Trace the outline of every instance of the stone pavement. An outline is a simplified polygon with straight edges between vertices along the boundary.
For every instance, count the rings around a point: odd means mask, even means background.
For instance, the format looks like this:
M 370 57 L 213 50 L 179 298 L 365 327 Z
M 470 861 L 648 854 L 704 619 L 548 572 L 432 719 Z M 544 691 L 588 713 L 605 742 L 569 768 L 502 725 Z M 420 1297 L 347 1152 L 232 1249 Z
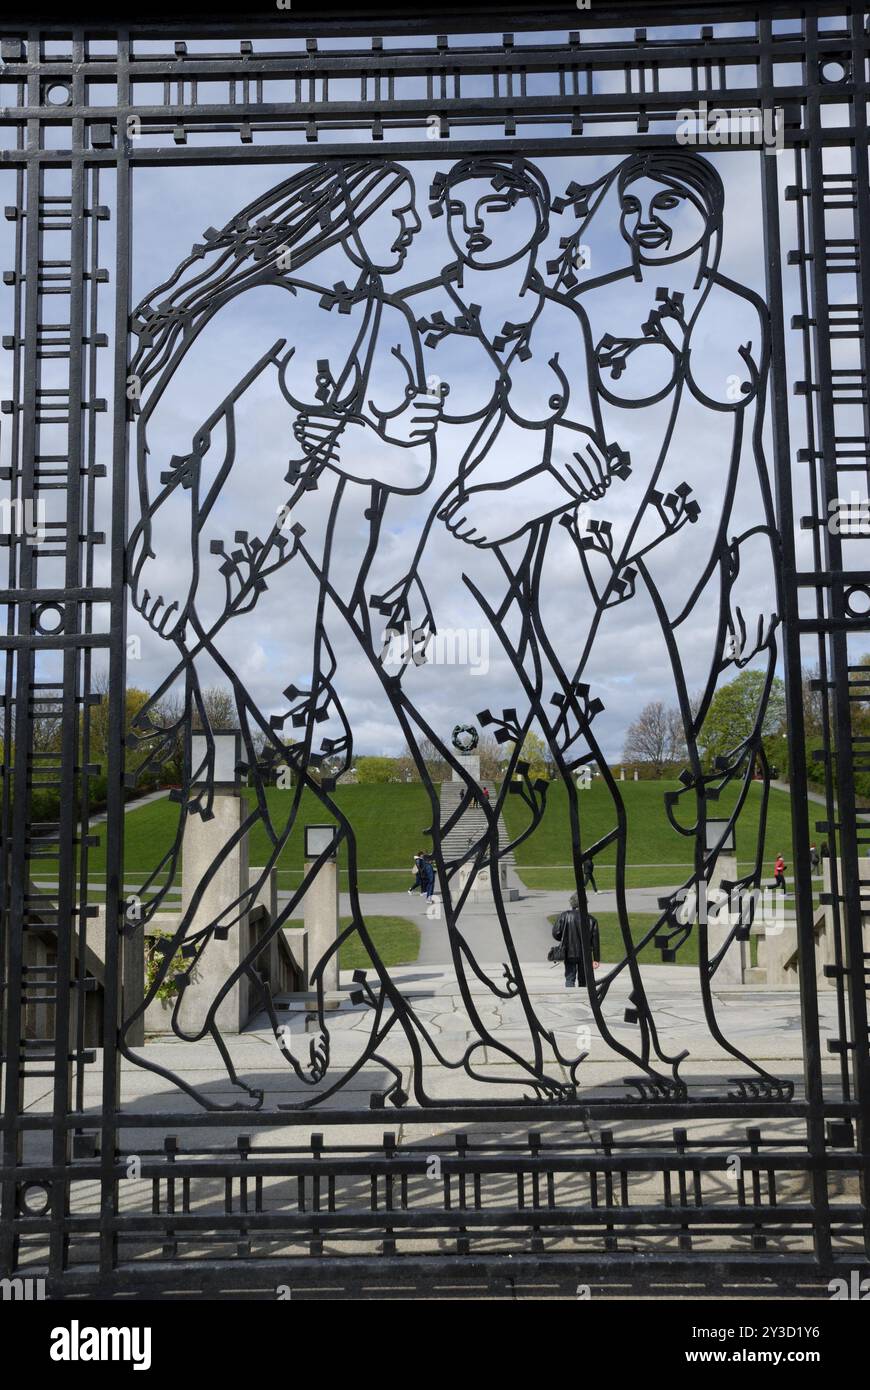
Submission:
M 570 892 L 533 889 L 524 886 L 512 871 L 509 884 L 518 888 L 519 897 L 506 905 L 511 931 L 521 961 L 546 964 L 548 951 L 553 943 L 549 919 L 569 907 Z M 427 917 L 425 900 L 418 893 L 362 893 L 363 910 L 367 916 L 399 916 L 415 921 L 421 930 L 421 944 L 417 964 L 428 966 L 452 964 L 448 936 L 443 920 Z M 467 903 L 461 914 L 462 929 L 478 960 L 500 960 L 505 955 L 502 934 L 491 906 L 485 903 Z M 643 887 L 626 889 L 625 897 L 628 913 L 657 914 L 659 898 L 675 891 L 679 884 L 666 887 Z M 591 913 L 614 913 L 618 910 L 616 892 L 603 890 L 588 896 Z M 342 893 L 340 910 L 343 915 L 351 915 L 350 898 Z M 792 899 L 787 897 L 786 916 L 791 916 Z
M 515 1059 L 531 1055 L 530 1035 L 519 1000 L 500 1000 L 475 976 L 461 987 L 452 968 L 419 964 L 396 967 L 391 973 L 416 1016 L 424 1061 L 423 1076 L 432 1099 L 466 1101 L 497 1098 L 512 1101 L 531 1095 L 527 1073 Z M 604 1038 L 583 989 L 566 990 L 560 968 L 535 962 L 524 966 L 524 977 L 537 1015 L 567 1060 L 587 1052 L 579 1072 L 582 1096 L 592 1101 L 637 1096 L 624 1078 L 642 1076 L 640 1068 L 617 1052 L 620 1045 L 634 1049 L 639 1029 L 624 1019 L 631 984 L 623 975 L 615 980 L 603 1003 Z M 704 1016 L 696 969 L 671 965 L 642 966 L 642 975 L 665 1056 L 690 1052 L 680 1071 L 693 1095 L 726 1095 L 730 1079 L 752 1075 L 712 1037 Z M 330 1069 L 324 1082 L 312 1087 L 299 1080 L 278 1047 L 265 1014 L 241 1034 L 226 1039 L 241 1081 L 265 1091 L 265 1105 L 294 1105 L 322 1094 L 360 1058 L 372 1026 L 372 1010 L 347 1003 L 328 1017 Z M 246 1093 L 232 1086 L 213 1042 L 160 1037 L 135 1050 L 144 1067 L 129 1059 L 122 1062 L 122 1090 L 125 1109 L 166 1111 L 169 1132 L 173 1114 L 197 1109 L 189 1097 L 156 1068 L 179 1075 L 215 1106 L 251 1105 Z M 795 991 L 748 987 L 713 992 L 716 1015 L 725 1037 L 770 1073 L 793 1080 L 801 1094 L 802 1052 L 799 1000 Z M 407 1035 L 396 1025 L 377 1049 L 384 1062 L 370 1062 L 325 1104 L 328 1110 L 369 1106 L 370 1096 L 394 1080 L 387 1063 L 398 1069 L 404 1090 L 411 1091 L 412 1049 Z M 312 1044 L 320 1041 L 317 1021 L 297 1007 L 280 1011 L 280 1020 L 288 1030 L 288 1045 L 304 1068 Z M 101 1105 L 99 1066 L 88 1067 L 84 1108 L 96 1117 Z M 822 1039 L 837 1036 L 834 993 L 820 997 Z M 51 1083 L 33 1080 L 28 1097 L 30 1109 L 51 1111 Z M 568 1080 L 568 1070 L 549 1047 L 544 1068 L 555 1081 Z M 355 989 L 351 972 L 343 971 L 342 990 Z M 460 1064 L 473 1044 L 471 1075 Z M 474 1016 L 492 1037 L 481 1043 Z M 389 1109 L 390 1125 L 400 1124 L 402 1112 Z M 836 1077 L 836 1058 L 824 1063 L 833 1081 Z M 501 978 L 498 964 L 488 967 L 493 980 Z M 309 1113 L 314 1128 L 319 1111 Z
M 532 1094 L 523 1060 L 531 1057 L 536 1040 L 519 997 L 501 998 L 468 968 L 460 981 L 451 958 L 444 921 L 427 918 L 425 900 L 402 893 L 364 894 L 365 914 L 404 916 L 420 922 L 421 950 L 418 962 L 392 968 L 391 976 L 413 1012 L 412 1038 L 396 1023 L 376 1049 L 381 1062 L 369 1062 L 326 1102 L 328 1110 L 369 1106 L 371 1094 L 386 1090 L 397 1077 L 413 1103 L 412 1063 L 418 1047 L 426 1093 L 436 1100 L 522 1099 Z M 562 968 L 546 961 L 552 938 L 548 918 L 567 907 L 567 893 L 525 889 L 509 906 L 511 932 L 534 1013 L 554 1042 L 545 1045 L 544 1072 L 558 1085 L 570 1081 L 569 1062 L 586 1052 L 578 1073 L 583 1097 L 617 1099 L 638 1095 L 625 1081 L 644 1075 L 630 1056 L 639 1046 L 639 1028 L 625 1017 L 631 1006 L 629 976 L 605 961 L 596 980 L 612 979 L 596 1020 L 586 989 L 565 989 Z M 640 967 L 662 1054 L 667 1059 L 689 1052 L 679 1071 L 693 1094 L 726 1096 L 734 1078 L 751 1079 L 752 1071 L 714 1038 L 704 1014 L 697 967 L 646 963 Z M 329 1069 L 323 1081 L 312 1087 L 299 1079 L 278 1046 L 265 1014 L 226 1042 L 242 1083 L 265 1092 L 265 1105 L 298 1105 L 324 1095 L 360 1060 L 371 1032 L 373 1011 L 365 1005 L 351 1005 L 352 971 L 341 972 L 341 988 L 348 1001 L 328 1016 Z M 209 1104 L 227 1108 L 252 1104 L 247 1092 L 231 1084 L 215 1043 L 162 1036 L 146 1042 L 122 1067 L 123 1103 L 135 1110 L 188 1111 L 193 1102 L 166 1073 L 173 1073 L 198 1090 Z M 712 991 L 716 1019 L 724 1039 L 766 1071 L 802 1087 L 802 1041 L 797 990 L 722 986 Z M 468 903 L 461 916 L 462 931 L 484 973 L 502 990 L 507 951 L 491 906 Z M 322 1045 L 317 1020 L 297 1001 L 287 1000 L 279 1013 L 289 1049 L 307 1076 L 312 1045 Z M 822 1050 L 826 1071 L 836 1078 L 837 1059 L 826 1052 L 826 1038 L 837 1036 L 835 991 L 820 994 Z M 626 895 L 629 912 L 654 912 L 665 888 L 631 888 Z M 97 1115 L 100 1105 L 99 1066 L 86 1069 L 85 1109 Z M 32 1081 L 27 1099 L 38 1110 L 51 1109 L 50 1084 Z M 615 893 L 601 892 L 590 899 L 595 911 L 615 911 Z M 653 1058 L 653 1066 L 665 1078 L 672 1073 L 669 1063 Z M 348 895 L 342 895 L 341 911 L 349 913 Z
M 512 933 L 515 937 L 520 958 L 525 961 L 546 963 L 547 952 L 553 943 L 549 919 L 569 907 L 570 892 L 532 889 L 525 886 L 514 870 L 509 870 L 509 886 L 518 890 L 518 897 L 506 905 Z M 421 946 L 418 964 L 450 964 L 451 958 L 444 922 L 426 915 L 426 900 L 419 894 L 383 892 L 360 895 L 366 916 L 401 916 L 417 922 L 421 931 Z M 463 927 L 478 959 L 500 959 L 503 954 L 502 936 L 491 904 L 469 902 L 464 906 L 461 916 Z M 658 911 L 658 898 L 675 889 L 676 885 L 669 889 L 661 887 L 627 889 L 626 899 L 629 912 L 650 913 Z M 603 891 L 589 896 L 590 909 L 594 912 L 615 912 L 617 908 L 615 891 Z M 350 915 L 350 898 L 342 893 L 340 912 Z

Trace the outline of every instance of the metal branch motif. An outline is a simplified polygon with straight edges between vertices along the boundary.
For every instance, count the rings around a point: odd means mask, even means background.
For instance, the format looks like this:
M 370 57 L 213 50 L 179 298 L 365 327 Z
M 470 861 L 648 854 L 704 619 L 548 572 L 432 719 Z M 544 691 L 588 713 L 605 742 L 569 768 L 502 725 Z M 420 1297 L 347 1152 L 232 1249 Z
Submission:
M 389 1074 L 371 1104 L 406 1103 L 401 1075 L 385 1053 L 391 1034 L 403 1033 L 410 1050 L 413 1099 L 424 1107 L 441 1105 L 427 1086 L 427 1065 L 475 1079 L 483 1103 L 506 1083 L 545 1103 L 572 1100 L 582 1093 L 584 1055 L 566 1055 L 529 994 L 498 875 L 498 861 L 539 827 L 549 792 L 522 758 L 523 741 L 533 731 L 543 737 L 567 797 L 579 908 L 588 911 L 581 864 L 614 845 L 622 959 L 595 978 L 587 939 L 584 966 L 596 1028 L 613 1054 L 637 1072 L 628 1083 L 646 1098 L 683 1098 L 685 1053 L 665 1052 L 638 961 L 651 940 L 670 961 L 696 936 L 699 992 L 709 1034 L 740 1068 L 735 1094 L 778 1098 L 791 1092 L 728 1039 L 716 1013 L 713 987 L 727 950 L 748 937 L 762 857 L 738 883 L 749 903 L 722 946 L 712 950 L 706 920 L 685 912 L 686 896 L 712 881 L 717 853 L 706 848 L 708 812 L 726 788 L 736 789 L 735 823 L 757 772 L 767 773 L 760 736 L 776 658 L 776 615 L 748 613 L 737 600 L 742 557 L 751 541 L 764 545 L 772 590 L 778 543 L 761 439 L 770 350 L 764 301 L 719 272 L 725 191 L 715 167 L 693 152 L 632 154 L 590 187 L 573 183 L 554 199 L 541 170 L 523 157 L 462 159 L 433 180 L 428 214 L 445 220 L 445 267 L 421 284 L 402 284 L 401 268 L 421 223 L 409 170 L 387 161 L 321 161 L 281 183 L 204 239 L 134 314 L 132 371 L 142 386 L 134 406 L 140 511 L 128 548 L 133 604 L 174 650 L 173 667 L 138 722 L 150 763 L 161 760 L 194 718 L 213 741 L 201 695 L 202 663 L 217 667 L 233 693 L 252 798 L 238 836 L 259 825 L 269 839 L 268 874 L 296 830 L 304 791 L 336 825 L 348 862 L 351 921 L 313 973 L 319 1029 L 305 1057 L 295 1055 L 256 964 L 263 942 L 252 947 L 192 1032 L 182 1024 L 183 980 L 172 1023 L 180 1038 L 212 1037 L 244 1104 L 260 1106 L 263 1094 L 239 1081 L 216 1019 L 221 1000 L 240 977 L 256 988 L 295 1078 L 319 1089 L 292 1106 L 320 1104 L 371 1063 Z M 476 1038 L 458 1059 L 447 1055 L 377 953 L 360 897 L 356 838 L 334 795 L 337 778 L 353 766 L 354 732 L 347 709 L 338 633 L 367 665 L 411 754 L 430 803 L 433 853 L 443 891 L 443 922 L 460 995 Z M 655 927 L 638 935 L 626 904 L 627 810 L 595 730 L 603 705 L 592 671 L 613 609 L 650 611 L 669 661 L 688 754 L 679 790 L 663 794 L 662 815 L 693 847 L 694 870 L 679 892 L 663 898 Z M 478 719 L 510 753 L 500 794 L 489 801 L 464 769 L 461 743 L 431 724 L 418 693 L 427 665 L 413 658 L 438 631 L 441 596 L 426 591 L 426 560 L 445 531 L 454 538 L 456 582 L 497 640 L 515 691 L 512 707 L 480 711 Z M 243 294 L 265 288 L 286 301 L 287 334 L 246 367 L 236 387 L 214 406 L 184 452 L 160 464 L 148 435 L 169 385 L 223 311 Z M 293 414 L 285 507 L 255 535 L 239 530 L 232 550 L 209 534 L 209 517 L 229 476 L 247 465 L 237 443 L 236 419 L 247 392 L 265 380 Z M 316 586 L 315 612 L 293 612 L 312 654 L 308 680 L 286 688 L 287 713 L 266 718 L 222 651 L 218 636 L 277 585 L 292 596 L 302 577 Z M 767 678 L 753 733 L 710 771 L 702 765 L 698 737 L 721 674 L 761 657 Z M 371 1023 L 353 1064 L 334 1065 L 322 980 L 327 961 L 355 935 L 373 964 L 355 977 L 352 1003 Z M 687 406 L 704 411 L 727 452 L 714 514 L 671 464 L 672 446 Z M 213 941 L 235 930 L 261 886 L 255 883 L 203 930 L 190 926 L 220 862 L 206 872 L 164 952 L 148 1003 L 182 951 L 192 972 Z M 751 341 L 731 344 L 746 377 L 735 399 L 710 384 L 702 340 L 725 303 L 755 323 Z M 466 866 L 491 869 L 494 914 L 503 944 L 502 973 L 494 976 L 478 959 L 460 918 L 473 880 L 459 873 Z M 427 745 L 465 783 L 465 801 L 481 811 L 487 830 L 460 855 L 445 852 L 457 815 L 445 818 L 422 753 Z M 425 497 L 426 517 L 394 582 L 375 593 L 372 562 L 401 495 Z M 571 648 L 545 617 L 548 548 L 568 542 L 583 639 Z M 149 879 L 148 921 L 164 905 L 188 818 L 213 814 L 214 786 L 193 770 L 178 794 L 181 818 L 175 844 Z M 159 594 L 151 577 L 170 508 L 179 508 L 192 543 L 177 594 Z M 577 277 L 578 247 L 615 205 L 626 263 L 605 275 Z M 688 623 L 701 605 L 714 612 L 711 667 L 698 704 L 687 690 Z M 305 371 L 291 328 L 301 305 L 330 317 L 336 348 Z M 612 803 L 612 827 L 591 841 L 574 788 L 581 768 L 598 771 Z M 689 584 L 676 607 L 659 584 L 679 552 L 680 537 L 701 520 L 713 522 L 712 541 L 695 545 Z M 516 1046 L 489 1028 L 472 985 L 518 1005 L 525 1036 Z M 604 1007 L 616 983 L 629 981 L 633 1044 L 613 1032 Z M 219 616 L 202 616 L 200 566 L 212 555 L 225 590 Z M 366 541 L 350 582 L 335 561 L 353 509 Z M 510 311 L 501 321 L 473 298 L 485 272 L 501 277 Z M 733 537 L 732 518 L 749 487 L 762 496 L 763 523 Z M 512 845 L 499 844 L 498 823 L 509 790 L 528 817 Z M 381 621 L 412 636 L 397 672 L 388 670 Z M 283 764 L 296 775 L 280 822 L 265 791 Z M 573 214 L 579 226 L 560 240 L 560 256 L 537 265 L 554 219 Z M 180 722 L 160 727 L 160 700 L 181 681 L 187 694 Z M 199 1090 L 127 1048 L 139 1065 L 153 1067 L 208 1108 L 221 1108 Z M 271 922 L 273 936 L 298 912 L 310 873 Z M 307 528 L 305 498 L 315 492 L 328 510 L 326 531 Z M 344 256 L 345 276 L 321 285 L 317 261 L 327 253 Z M 629 410 L 644 412 L 643 449 L 624 447 Z M 440 450 L 460 440 L 454 476 L 436 473 Z M 620 491 L 631 484 L 633 515 L 616 527 Z M 497 1081 L 481 1067 L 484 1050 L 511 1070 Z M 476 371 L 463 382 L 453 357 L 475 353 Z M 383 212 L 392 213 L 392 241 L 375 231 Z M 391 389 L 379 376 L 392 359 Z

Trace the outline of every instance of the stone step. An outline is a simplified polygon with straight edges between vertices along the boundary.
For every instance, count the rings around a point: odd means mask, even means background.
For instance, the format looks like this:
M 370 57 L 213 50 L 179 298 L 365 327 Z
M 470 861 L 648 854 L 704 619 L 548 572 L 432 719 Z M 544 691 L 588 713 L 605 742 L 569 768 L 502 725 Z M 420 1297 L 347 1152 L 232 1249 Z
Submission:
M 469 840 L 475 843 L 487 836 L 489 824 L 486 814 L 474 800 L 469 797 L 469 803 L 458 821 L 442 841 L 442 850 L 447 860 L 462 859 L 469 847 Z M 442 824 L 446 823 L 455 812 L 466 790 L 464 783 L 449 782 L 441 784 L 440 793 L 441 817 Z M 502 815 L 497 822 L 499 845 L 507 844 L 510 838 Z M 507 850 L 502 857 L 501 862 L 513 866 L 515 862 L 513 851 Z

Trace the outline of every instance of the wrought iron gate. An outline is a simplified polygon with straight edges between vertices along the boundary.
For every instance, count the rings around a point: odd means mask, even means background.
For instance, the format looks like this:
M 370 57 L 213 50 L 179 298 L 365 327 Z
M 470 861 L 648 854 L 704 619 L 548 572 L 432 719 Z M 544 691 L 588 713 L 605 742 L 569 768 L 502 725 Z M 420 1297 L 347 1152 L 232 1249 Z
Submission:
M 870 630 L 868 391 L 863 309 L 869 292 L 868 11 L 852 5 L 697 6 L 654 6 L 655 25 L 634 29 L 620 5 L 451 22 L 304 21 L 297 8 L 253 25 L 181 30 L 2 26 L 1 163 L 10 260 L 4 272 L 3 476 L 8 485 L 3 708 L 3 1149 L 0 1271 L 47 1275 L 49 1292 L 277 1287 L 316 1274 L 712 1268 L 795 1278 L 865 1265 L 868 1233 L 868 962 L 859 864 L 870 839 L 854 781 L 867 765 L 859 712 L 868 684 L 859 635 Z M 396 499 L 426 492 L 442 438 L 466 427 L 465 454 L 432 515 L 458 547 L 501 565 L 502 590 L 469 562 L 469 583 L 517 691 L 517 705 L 479 713 L 513 755 L 508 775 L 534 829 L 547 799 L 520 752 L 531 726 L 544 729 L 557 776 L 569 789 L 584 766 L 610 774 L 592 726 L 601 704 L 581 662 L 570 669 L 543 609 L 551 537 L 572 546 L 597 625 L 643 589 L 666 644 L 687 734 L 687 773 L 666 809 L 674 824 L 688 801 L 696 883 L 707 882 L 729 831 L 707 841 L 722 789 L 771 780 L 761 743 L 765 695 L 781 658 L 787 696 L 804 1077 L 776 1073 L 728 1038 L 710 990 L 726 956 L 749 940 L 762 862 L 740 881 L 748 901 L 721 947 L 666 897 L 653 939 L 668 962 L 695 932 L 702 1021 L 728 1058 L 719 1075 L 694 1078 L 662 1042 L 623 909 L 626 1038 L 604 1011 L 614 981 L 593 981 L 591 939 L 582 941 L 592 1020 L 618 1068 L 621 1096 L 587 1086 L 581 1047 L 569 1052 L 538 1012 L 496 888 L 507 959 L 501 980 L 489 977 L 456 923 L 469 888 L 462 866 L 497 871 L 499 802 L 476 843 L 451 858 L 428 774 L 421 739 L 462 769 L 415 693 L 415 646 L 438 633 L 438 608 L 424 582 L 425 538 L 392 588 L 367 582 Z M 380 962 L 356 898 L 352 925 L 373 964 L 355 990 L 371 1029 L 344 1071 L 317 970 L 319 1028 L 306 1059 L 283 1036 L 256 942 L 226 985 L 259 991 L 295 1088 L 270 1095 L 241 1078 L 212 1004 L 202 1028 L 226 1065 L 227 1083 L 210 1093 L 187 1067 L 183 1026 L 172 1067 L 142 1049 L 142 930 L 122 869 L 129 600 L 170 650 L 186 695 L 174 726 L 152 701 L 133 738 L 148 765 L 185 739 L 178 838 L 149 877 L 144 926 L 162 906 L 189 819 L 213 814 L 220 753 L 202 703 L 198 662 L 206 653 L 231 683 L 256 820 L 278 853 L 292 826 L 275 827 L 260 794 L 283 760 L 332 820 L 334 780 L 353 763 L 352 721 L 343 706 L 346 656 L 323 614 L 328 603 L 412 749 L 428 793 L 457 981 L 476 1039 L 457 1060 L 439 1051 L 412 991 Z M 181 451 L 154 465 L 155 409 L 219 309 L 268 284 L 328 315 L 328 350 L 305 397 L 292 374 L 305 351 L 283 337 L 240 371 Z M 294 413 L 286 508 L 264 533 L 210 546 L 227 588 L 221 617 L 209 628 L 195 604 L 202 529 L 232 467 L 243 394 L 267 375 Z M 310 684 L 288 689 L 284 716 L 263 716 L 215 634 L 302 568 L 315 585 Z M 665 444 L 650 476 L 612 428 L 616 412 L 680 400 L 705 413 L 709 436 L 728 440 L 720 519 L 709 564 L 688 557 L 700 507 L 689 481 L 667 482 Z M 703 769 L 677 629 L 711 580 L 718 585 L 709 702 L 718 674 L 761 656 L 765 688 L 752 738 Z M 185 211 L 203 169 L 243 180 L 264 167 L 275 177 L 186 251 Z M 534 312 L 492 334 L 469 288 L 482 270 L 520 265 Z M 739 198 L 757 212 L 758 289 L 728 275 L 726 217 Z M 136 279 L 137 181 L 149 170 L 166 176 L 156 196 L 177 200 Z M 149 993 L 225 939 L 249 905 L 165 947 Z M 349 535 L 341 506 L 352 487 L 367 489 L 367 543 L 349 591 L 329 556 Z M 423 219 L 436 219 L 456 258 L 413 285 L 397 275 Z M 618 550 L 605 508 L 623 487 L 640 486 L 654 541 Z M 190 538 L 191 567 L 173 599 L 148 578 L 161 533 Z M 734 595 L 753 542 L 776 595 L 775 611 L 748 622 Z M 808 847 L 817 835 L 829 842 L 828 959 L 821 970 Z M 90 753 L 102 692 L 108 691 L 105 861 L 90 823 L 101 769 Z M 461 355 L 469 344 L 494 365 L 491 397 L 463 404 Z M 643 301 L 641 330 L 600 331 L 614 282 Z M 668 607 L 656 547 L 669 565 L 697 565 L 684 613 Z M 478 983 L 520 1020 L 523 1044 L 496 1032 L 472 997 Z M 613 843 L 624 854 L 624 826 L 590 845 L 573 817 L 570 842 L 584 908 L 583 858 Z M 802 665 L 815 662 L 822 738 L 807 750 Z M 535 435 L 534 469 L 495 451 L 513 428 Z M 738 535 L 735 489 L 755 467 L 755 520 Z M 157 1075 L 166 1093 L 124 1097 L 122 1067 Z M 379 259 L 365 228 L 384 207 L 400 228 Z M 325 285 L 306 266 L 342 246 L 349 274 Z M 389 674 L 372 614 L 409 641 Z M 380 333 L 398 377 L 378 395 L 371 381 Z M 304 499 L 337 477 L 324 536 Z M 808 802 L 807 757 L 824 765 L 824 808 Z M 513 1072 L 501 1098 L 483 1064 L 485 1048 Z M 529 524 L 519 487 L 556 489 Z M 665 372 L 646 397 L 631 381 L 640 359 Z M 835 1031 L 823 1049 L 819 991 L 834 1001 Z M 697 215 L 698 236 L 680 249 L 675 215 Z M 351 1080 L 373 1062 L 382 1078 L 361 1097 Z M 360 328 L 344 363 L 336 358 L 344 320 Z M 186 531 L 166 532 L 167 508 L 182 499 Z M 723 351 L 716 379 L 703 375 L 710 343 Z M 695 255 L 699 269 L 682 290 L 677 265 Z M 623 268 L 605 265 L 614 244 L 628 248 Z M 424 472 L 408 482 L 412 449 Z

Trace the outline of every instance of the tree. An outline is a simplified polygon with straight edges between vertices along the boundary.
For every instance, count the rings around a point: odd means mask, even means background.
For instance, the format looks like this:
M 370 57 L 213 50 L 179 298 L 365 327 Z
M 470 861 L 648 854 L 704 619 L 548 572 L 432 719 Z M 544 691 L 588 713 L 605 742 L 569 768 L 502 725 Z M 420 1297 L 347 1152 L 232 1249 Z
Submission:
M 93 763 L 100 763 L 105 772 L 108 756 L 110 709 L 110 680 L 107 672 L 99 672 L 92 680 L 92 691 L 100 696 L 100 701 L 89 709 L 89 760 Z M 125 692 L 124 732 L 127 737 L 135 731 L 142 739 L 142 731 L 136 727 L 136 717 L 151 698 L 148 692 L 140 688 L 128 686 Z M 142 762 L 150 748 L 150 741 L 144 738 L 131 753 L 130 769 Z
M 812 688 L 813 683 L 819 680 L 819 668 L 817 664 L 814 668 L 802 668 L 802 699 L 805 730 L 808 735 L 820 735 L 823 726 L 824 696 L 823 692 Z M 860 665 L 870 664 L 870 657 L 862 657 Z
M 429 777 L 433 783 L 439 783 L 451 780 L 451 768 L 439 746 L 428 738 L 421 738 L 419 745 L 420 755 L 425 765 Z
M 363 756 L 356 760 L 357 779 L 360 784 L 385 784 L 396 780 L 395 759 L 383 756 Z
M 494 782 L 500 779 L 502 775 L 506 754 L 503 746 L 499 744 L 493 735 L 484 733 L 480 737 L 478 745 L 475 751 L 480 760 L 481 781 L 485 783 Z
M 232 691 L 225 687 L 212 687 L 201 690 L 201 702 L 211 731 L 238 727 L 238 720 L 235 698 Z M 203 727 L 199 711 L 194 703 L 192 727 L 196 729 Z
M 764 672 L 744 670 L 740 675 L 717 691 L 711 703 L 698 739 L 702 757 L 708 762 L 728 754 L 751 736 L 758 723 L 766 678 Z M 765 742 L 775 740 L 783 734 L 785 726 L 785 689 L 781 678 L 774 677 L 761 723 L 761 736 Z
M 630 725 L 626 734 L 623 752 L 623 761 L 646 763 L 651 765 L 654 776 L 661 777 L 668 766 L 686 758 L 686 748 L 683 724 L 679 708 L 666 708 L 662 701 L 652 701 L 645 706 L 636 720 Z
M 549 780 L 547 757 L 547 749 L 541 737 L 533 731 L 529 731 L 523 741 L 518 760 L 529 764 L 529 775 L 532 780 Z M 507 744 L 511 757 L 515 748 L 515 744 Z

